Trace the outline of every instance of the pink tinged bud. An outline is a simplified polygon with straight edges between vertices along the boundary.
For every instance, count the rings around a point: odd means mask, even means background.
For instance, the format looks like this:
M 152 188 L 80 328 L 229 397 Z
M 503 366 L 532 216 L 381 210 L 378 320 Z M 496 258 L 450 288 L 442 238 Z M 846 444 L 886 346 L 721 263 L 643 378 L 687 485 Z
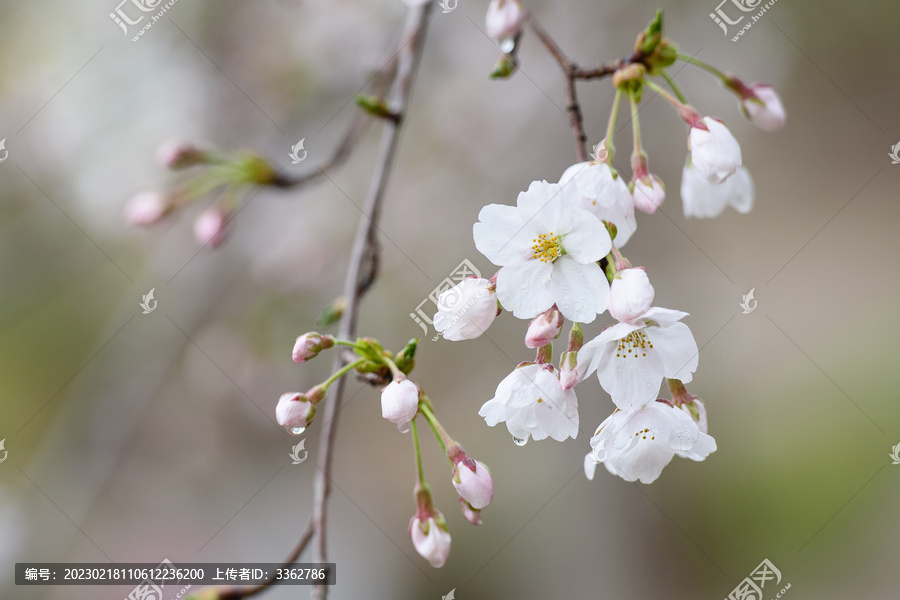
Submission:
M 488 467 L 482 462 L 470 459 L 459 462 L 454 469 L 452 480 L 454 486 L 462 499 L 466 500 L 473 508 L 479 510 L 488 506 L 492 501 L 494 492 L 492 479 Z
M 157 223 L 163 219 L 174 207 L 170 199 L 162 193 L 153 191 L 145 191 L 132 198 L 127 204 L 124 209 L 124 216 L 127 223 L 133 226 L 145 226 Z
M 424 523 L 416 516 L 412 521 L 410 527 L 410 533 L 413 544 L 419 554 L 424 558 L 435 568 L 439 568 L 444 565 L 450 553 L 451 537 L 444 524 L 440 525 L 436 523 L 434 518 L 430 517 Z
M 461 511 L 465 519 L 474 525 L 482 525 L 483 523 L 481 516 L 481 510 L 473 508 L 464 498 L 460 497 L 459 500 Z
M 223 242 L 226 236 L 226 227 L 228 219 L 228 213 L 222 208 L 218 206 L 213 206 L 199 214 L 194 223 L 194 232 L 196 240 L 202 245 L 209 245 L 214 248 Z
M 393 381 L 382 390 L 381 400 L 383 417 L 397 425 L 399 430 L 404 433 L 410 430 L 410 423 L 418 412 L 419 390 L 418 385 L 407 379 Z
M 281 396 L 276 407 L 276 421 L 290 433 L 294 435 L 301 435 L 314 417 L 316 412 L 315 406 L 303 395 L 299 393 L 286 393 Z
M 621 270 L 613 280 L 610 289 L 610 300 L 609 311 L 612 316 L 621 322 L 634 323 L 650 308 L 654 298 L 655 292 L 644 269 L 639 267 Z
M 189 167 L 204 162 L 206 157 L 205 153 L 189 143 L 180 141 L 168 141 L 161 145 L 157 151 L 156 157 L 160 165 L 166 168 L 173 169 L 180 169 Z
M 650 175 L 641 178 L 635 181 L 633 193 L 632 195 L 635 208 L 648 214 L 653 214 L 662 205 L 665 200 L 665 187 L 661 180 L 654 175 Z
M 512 50 L 511 46 L 507 51 L 503 46 L 502 42 L 513 39 L 520 33 L 526 18 L 526 11 L 518 0 L 491 0 L 487 10 L 486 19 L 486 34 L 493 39 L 501 42 L 501 49 L 505 52 Z
M 771 86 L 763 84 L 753 84 L 749 87 L 753 95 L 742 100 L 742 109 L 746 116 L 754 125 L 767 132 L 773 132 L 781 129 L 785 126 L 786 118 L 786 112 L 776 91 Z
M 322 350 L 334 346 L 334 338 L 328 335 L 324 336 L 315 332 L 309 332 L 298 337 L 295 342 L 292 353 L 292 360 L 296 363 L 302 363 L 316 357 Z
M 575 387 L 581 380 L 577 368 L 577 351 L 564 352 L 561 358 L 560 375 L 560 384 L 563 390 L 569 390 Z
M 563 318 L 559 311 L 554 308 L 547 311 L 537 316 L 530 324 L 526 333 L 525 342 L 526 346 L 533 349 L 542 347 L 549 344 L 558 337 L 559 337 L 563 323 Z
M 728 179 L 742 164 L 742 156 L 739 144 L 725 125 L 719 120 L 709 117 L 705 117 L 701 120 L 706 129 L 696 126 L 691 128 L 688 141 L 693 167 L 710 183 L 716 184 Z

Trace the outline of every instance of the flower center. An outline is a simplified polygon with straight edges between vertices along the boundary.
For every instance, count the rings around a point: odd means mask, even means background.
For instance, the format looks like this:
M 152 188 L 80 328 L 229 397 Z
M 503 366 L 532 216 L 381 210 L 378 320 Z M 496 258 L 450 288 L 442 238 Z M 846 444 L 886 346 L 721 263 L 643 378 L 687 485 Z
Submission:
M 647 435 L 651 435 L 650 439 L 655 441 L 655 435 L 648 429 L 646 428 L 642 430 L 635 433 L 635 437 L 641 436 L 638 438 L 641 439 L 645 440 L 647 439 Z
M 653 349 L 653 345 L 642 329 L 631 333 L 627 336 L 619 340 L 616 349 L 616 357 L 627 358 L 631 356 L 637 357 L 646 357 L 646 349 Z
M 563 252 L 560 243 L 560 238 L 552 232 L 548 234 L 539 234 L 538 237 L 533 239 L 533 244 L 532 248 L 533 252 L 532 258 L 545 263 L 550 263 L 556 260 Z

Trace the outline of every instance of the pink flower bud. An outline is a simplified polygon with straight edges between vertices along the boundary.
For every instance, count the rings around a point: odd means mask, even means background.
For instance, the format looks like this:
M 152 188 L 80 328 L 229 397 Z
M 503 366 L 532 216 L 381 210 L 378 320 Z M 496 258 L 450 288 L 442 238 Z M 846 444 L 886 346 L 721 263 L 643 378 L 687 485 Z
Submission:
M 292 360 L 296 363 L 302 363 L 314 358 L 324 349 L 331 348 L 334 344 L 334 337 L 327 335 L 323 336 L 316 332 L 308 332 L 296 338 L 292 353 Z
M 483 509 L 491 503 L 494 492 L 492 479 L 488 468 L 484 463 L 467 458 L 457 463 L 453 470 L 452 482 L 461 498 L 465 500 L 475 509 Z
M 777 131 L 784 127 L 786 120 L 785 110 L 778 95 L 772 86 L 757 83 L 750 86 L 749 90 L 753 95 L 742 99 L 741 106 L 748 119 L 759 128 L 769 132 Z
M 299 393 L 286 393 L 281 396 L 276 407 L 276 421 L 290 433 L 294 435 L 301 435 L 314 417 L 316 413 L 316 408 L 305 396 Z
M 654 298 L 655 293 L 644 268 L 638 267 L 623 270 L 616 274 L 610 289 L 610 302 L 609 311 L 612 316 L 621 322 L 634 323 L 650 308 Z
M 581 380 L 577 367 L 577 351 L 569 351 L 562 354 L 560 365 L 560 384 L 563 390 L 569 390 L 575 387 Z
M 399 430 L 404 433 L 410 429 L 410 423 L 417 413 L 419 398 L 419 389 L 417 385 L 408 379 L 396 379 L 383 389 L 381 397 L 382 413 L 384 418 L 398 425 Z
M 218 206 L 214 206 L 207 209 L 198 215 L 194 223 L 194 232 L 196 240 L 202 245 L 209 245 L 214 248 L 224 241 L 226 234 L 226 227 L 228 219 L 228 213 L 222 208 Z
M 451 537 L 442 518 L 439 525 L 433 516 L 424 521 L 418 517 L 414 517 L 410 525 L 410 535 L 414 546 L 419 554 L 428 561 L 435 568 L 439 568 L 444 565 L 450 553 Z
M 483 523 L 481 516 L 481 510 L 473 508 L 464 498 L 460 497 L 459 500 L 461 510 L 465 519 L 474 525 L 482 525 Z
M 206 154 L 190 143 L 174 140 L 163 143 L 156 152 L 157 159 L 161 166 L 175 170 L 192 166 L 204 162 L 206 158 Z
M 157 223 L 163 219 L 174 207 L 170 199 L 165 195 L 159 192 L 153 191 L 145 191 L 133 197 L 127 204 L 124 209 L 124 215 L 126 222 L 133 226 L 145 226 Z
M 709 117 L 704 117 L 701 122 L 693 125 L 690 131 L 688 143 L 694 168 L 707 179 L 709 183 L 717 184 L 727 179 L 742 165 L 742 156 L 740 146 L 729 130 L 720 120 Z
M 486 19 L 486 31 L 488 36 L 497 41 L 502 41 L 514 38 L 520 33 L 527 14 L 524 8 L 518 0 L 491 0 L 487 10 Z
M 653 214 L 662 205 L 665 200 L 665 187 L 661 180 L 654 175 L 649 175 L 640 178 L 635 181 L 632 195 L 635 208 L 648 214 Z
M 559 311 L 554 307 L 539 315 L 530 323 L 526 334 L 525 341 L 526 346 L 533 349 L 543 347 L 550 343 L 560 335 L 563 322 L 563 318 Z

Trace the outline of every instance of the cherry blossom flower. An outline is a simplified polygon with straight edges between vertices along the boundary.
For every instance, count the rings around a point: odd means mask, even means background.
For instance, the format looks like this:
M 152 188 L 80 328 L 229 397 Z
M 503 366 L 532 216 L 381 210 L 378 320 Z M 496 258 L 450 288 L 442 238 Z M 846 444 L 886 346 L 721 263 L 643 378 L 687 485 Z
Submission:
M 133 226 L 145 226 L 154 224 L 159 222 L 174 209 L 174 204 L 165 194 L 154 191 L 146 191 L 138 194 L 131 199 L 124 208 L 124 216 L 127 223 Z
M 604 273 L 597 262 L 609 253 L 611 246 L 610 236 L 604 225 L 590 213 L 563 200 L 563 187 L 545 182 L 532 182 L 527 191 L 519 194 L 516 207 L 494 204 L 483 207 L 473 230 L 476 247 L 492 262 L 501 267 L 496 278 L 497 295 L 501 304 L 519 318 L 530 319 L 556 305 L 565 318 L 584 323 L 592 322 L 607 307 L 608 287 Z
M 645 484 L 653 483 L 676 453 L 700 462 L 717 449 L 715 439 L 699 429 L 697 424 L 688 413 L 663 400 L 657 400 L 635 409 L 617 410 L 601 424 L 591 441 L 592 451 L 586 455 L 584 463 L 586 476 L 592 480 L 597 463 L 603 463 L 609 472 L 631 482 L 638 480 Z
M 297 337 L 292 352 L 292 360 L 296 363 L 303 363 L 314 358 L 324 349 L 331 348 L 334 344 L 334 337 L 327 335 L 324 336 L 316 332 L 309 332 Z
M 689 134 L 688 145 L 691 152 L 691 159 L 695 169 L 711 184 L 720 183 L 730 177 L 742 163 L 741 149 L 737 141 L 725 125 L 720 120 L 710 117 L 705 117 L 693 123 Z
M 786 113 L 779 96 L 772 86 L 764 84 L 755 83 L 748 87 L 748 94 L 741 100 L 741 107 L 745 115 L 754 125 L 767 132 L 773 132 L 781 129 L 785 126 L 786 118 Z
M 458 493 L 473 509 L 480 510 L 491 504 L 494 493 L 493 483 L 490 471 L 484 463 L 466 457 L 455 464 L 452 475 L 452 482 Z
M 290 433 L 294 435 L 301 435 L 312 420 L 316 413 L 316 408 L 305 395 L 298 393 L 287 393 L 280 396 L 276 409 L 276 421 Z
M 221 244 L 224 240 L 226 236 L 226 229 L 228 218 L 228 212 L 220 206 L 212 206 L 199 214 L 194 223 L 194 232 L 196 240 L 203 245 L 209 245 L 214 248 Z
M 437 305 L 438 310 L 433 319 L 435 329 L 443 335 L 444 339 L 455 341 L 474 339 L 480 336 L 491 324 L 498 313 L 498 304 L 495 286 L 488 279 L 478 278 L 469 278 L 440 294 Z
M 588 161 L 573 165 L 565 170 L 558 183 L 566 189 L 565 199 L 577 207 L 589 211 L 602 221 L 612 222 L 618 228 L 615 240 L 616 246 L 622 248 L 637 228 L 634 214 L 634 201 L 623 178 L 613 172 L 609 165 L 600 161 Z
M 381 401 L 383 418 L 396 424 L 401 432 L 405 433 L 409 431 L 411 422 L 418 412 L 418 407 L 420 391 L 417 385 L 408 379 L 401 379 L 397 378 L 382 390 Z
M 634 181 L 634 187 L 632 193 L 633 207 L 647 214 L 653 214 L 665 202 L 665 187 L 661 180 L 654 175 L 650 174 L 642 177 Z
M 451 544 L 451 537 L 442 516 L 439 523 L 433 516 L 423 520 L 415 516 L 410 523 L 410 535 L 414 546 L 418 553 L 430 563 L 432 567 L 439 568 L 443 566 L 449 556 Z
M 525 9 L 518 0 L 491 0 L 487 10 L 485 23 L 487 35 L 498 42 L 503 52 L 510 52 L 513 47 L 514 40 L 520 33 L 527 16 Z
M 577 399 L 573 390 L 562 390 L 558 376 L 552 366 L 544 364 L 530 364 L 517 368 L 499 383 L 494 397 L 484 404 L 479 412 L 489 426 L 494 426 L 501 422 L 505 422 L 508 430 L 519 444 L 524 444 L 530 436 L 536 441 L 551 437 L 558 441 L 578 437 L 578 418 Z
M 712 184 L 689 163 L 683 169 L 681 188 L 681 192 L 684 214 L 686 218 L 713 218 L 719 216 L 724 210 L 726 206 L 731 206 L 740 213 L 746 214 L 752 209 L 754 197 L 754 184 L 748 170 L 744 167 L 739 167 L 731 177 L 718 184 Z
M 525 342 L 526 347 L 534 349 L 539 348 L 551 343 L 560 335 L 563 323 L 563 317 L 556 308 L 551 309 L 537 316 L 530 324 L 526 333 Z
M 689 383 L 698 363 L 698 349 L 692 334 L 687 326 L 679 321 L 688 313 L 657 307 L 651 307 L 641 315 L 628 322 L 620 322 L 605 329 L 600 335 L 584 345 L 577 355 L 578 365 L 576 369 L 586 377 L 596 370 L 601 385 L 619 408 L 624 410 L 642 406 L 657 397 L 661 380 L 666 377 Z

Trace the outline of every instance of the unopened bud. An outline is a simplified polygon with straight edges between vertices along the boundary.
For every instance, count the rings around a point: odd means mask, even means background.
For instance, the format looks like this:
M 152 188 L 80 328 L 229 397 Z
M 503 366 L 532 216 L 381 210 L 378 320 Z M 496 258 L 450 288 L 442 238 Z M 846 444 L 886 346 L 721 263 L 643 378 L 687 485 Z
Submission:
M 297 363 L 303 363 L 317 356 L 322 350 L 330 348 L 335 344 L 334 338 L 329 335 L 322 335 L 316 332 L 309 332 L 298 337 L 295 342 L 292 352 L 292 360 Z
M 173 140 L 163 143 L 157 151 L 156 157 L 161 166 L 175 170 L 182 169 L 206 162 L 206 153 L 196 147 L 191 143 Z
M 168 196 L 160 192 L 152 191 L 145 191 L 134 196 L 126 205 L 124 209 L 124 216 L 127 223 L 133 226 L 148 226 L 159 222 L 175 208 L 174 204 Z
M 305 395 L 298 393 L 286 393 L 281 396 L 276 407 L 276 418 L 277 422 L 293 435 L 301 435 L 312 420 L 316 413 L 316 408 Z
M 224 240 L 226 236 L 226 228 L 228 220 L 228 212 L 223 208 L 219 206 L 213 206 L 200 213 L 195 220 L 194 225 L 194 232 L 196 240 L 203 246 L 208 245 L 213 248 L 219 246 Z
M 537 316 L 529 325 L 525 339 L 525 345 L 531 349 L 540 348 L 549 344 L 554 340 L 559 337 L 563 323 L 563 318 L 559 310 L 554 307 Z

